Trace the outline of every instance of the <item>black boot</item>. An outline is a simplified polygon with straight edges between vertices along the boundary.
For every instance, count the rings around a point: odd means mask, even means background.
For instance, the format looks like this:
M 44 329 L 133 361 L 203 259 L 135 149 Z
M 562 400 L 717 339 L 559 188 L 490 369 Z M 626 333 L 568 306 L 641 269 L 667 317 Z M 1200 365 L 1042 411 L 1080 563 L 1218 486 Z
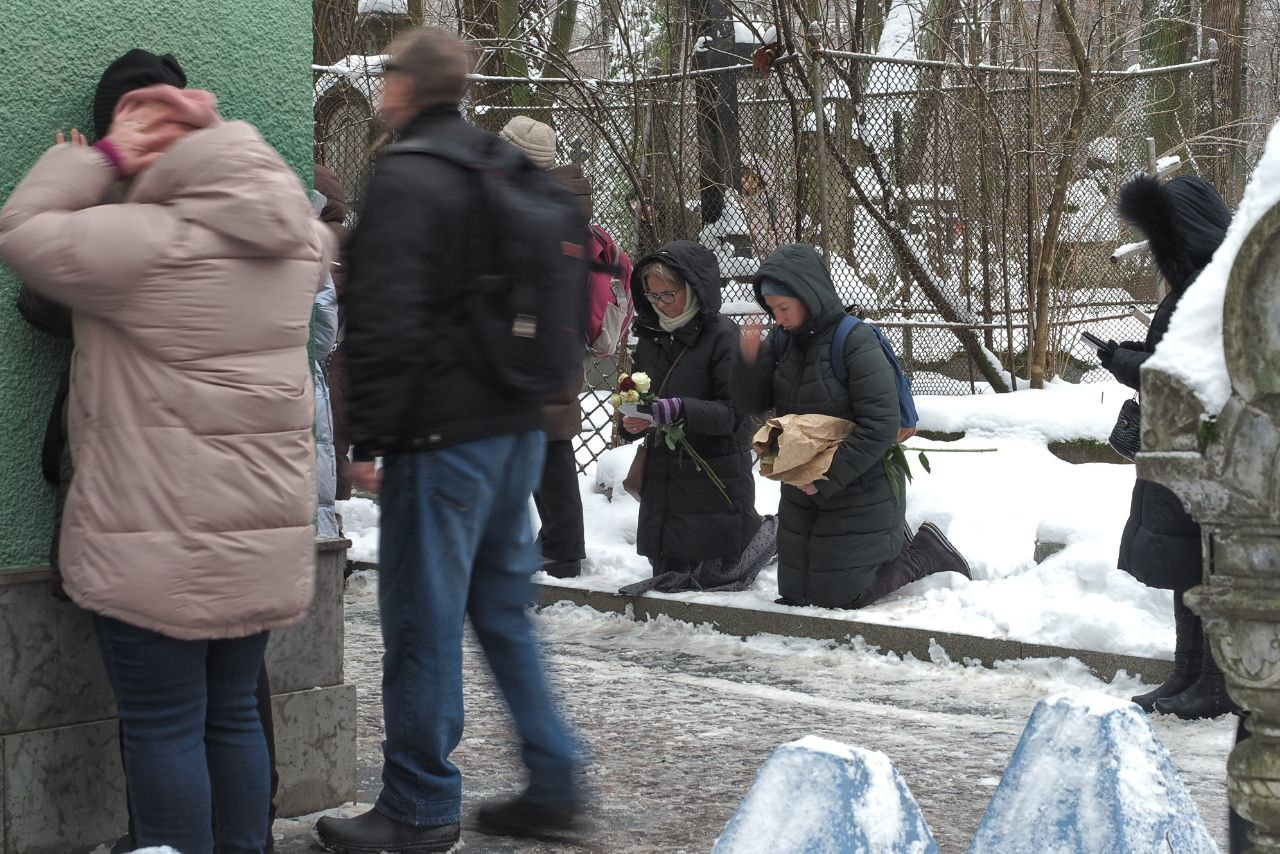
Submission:
M 526 794 L 514 799 L 487 803 L 481 806 L 477 812 L 477 821 L 482 831 L 490 834 L 516 837 L 553 838 L 574 836 L 580 828 L 582 810 L 579 805 L 549 805 L 530 800 Z
M 954 571 L 970 578 L 970 568 L 962 556 L 934 524 L 926 522 L 919 527 L 915 536 L 894 559 L 881 566 L 871 586 L 851 604 L 845 607 L 853 609 L 865 607 L 879 600 L 909 583 L 939 572 Z
M 925 522 L 918 529 L 915 536 L 906 548 L 912 551 L 921 566 L 921 572 L 914 580 L 936 573 L 950 571 L 959 573 L 967 578 L 971 577 L 971 570 L 967 562 L 955 547 L 933 523 Z
M 1174 696 L 1181 693 L 1193 685 L 1199 677 L 1201 668 L 1203 635 L 1201 620 L 1183 602 L 1183 591 L 1174 591 L 1174 613 L 1176 634 L 1173 671 L 1163 684 L 1152 691 L 1130 698 L 1146 712 L 1151 713 L 1157 700 Z
M 315 829 L 316 838 L 324 849 L 335 854 L 377 854 L 382 851 L 391 854 L 429 854 L 452 851 L 460 843 L 460 823 L 427 827 L 416 827 L 398 822 L 373 810 L 349 819 L 322 817 L 317 823 Z
M 1213 656 L 1207 637 L 1202 639 L 1202 662 L 1200 675 L 1195 683 L 1181 693 L 1154 701 L 1154 710 L 1163 714 L 1172 714 L 1183 720 L 1214 718 L 1228 713 L 1237 712 L 1241 709 L 1227 694 L 1224 677 Z
M 542 567 L 544 572 L 555 578 L 575 578 L 580 575 L 582 562 L 581 560 L 553 560 L 544 558 Z

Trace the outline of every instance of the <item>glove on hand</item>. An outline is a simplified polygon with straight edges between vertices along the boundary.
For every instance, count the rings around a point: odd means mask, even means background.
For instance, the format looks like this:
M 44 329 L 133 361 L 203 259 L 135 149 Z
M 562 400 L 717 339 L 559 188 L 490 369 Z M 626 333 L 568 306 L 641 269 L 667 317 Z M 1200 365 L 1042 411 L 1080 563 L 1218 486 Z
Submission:
M 1109 341 L 1111 348 L 1101 348 L 1097 350 L 1098 357 L 1103 368 L 1110 370 L 1113 358 L 1115 353 L 1119 347 L 1114 341 Z
M 682 417 L 683 406 L 681 398 L 656 399 L 651 405 L 651 413 L 655 423 L 661 426 L 673 423 Z

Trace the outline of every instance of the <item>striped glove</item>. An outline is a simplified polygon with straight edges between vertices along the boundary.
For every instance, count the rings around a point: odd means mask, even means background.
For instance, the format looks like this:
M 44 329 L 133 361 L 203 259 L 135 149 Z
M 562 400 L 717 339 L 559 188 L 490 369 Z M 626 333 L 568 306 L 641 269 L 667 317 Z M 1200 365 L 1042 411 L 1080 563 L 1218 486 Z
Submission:
M 657 425 L 668 425 L 681 419 L 683 406 L 681 398 L 656 399 L 651 405 L 651 413 Z

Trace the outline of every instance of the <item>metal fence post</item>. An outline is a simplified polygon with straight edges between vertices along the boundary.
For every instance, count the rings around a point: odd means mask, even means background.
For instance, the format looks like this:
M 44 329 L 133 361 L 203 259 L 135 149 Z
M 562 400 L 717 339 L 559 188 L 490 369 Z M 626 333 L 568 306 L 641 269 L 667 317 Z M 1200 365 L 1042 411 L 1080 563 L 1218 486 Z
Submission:
M 810 74 L 813 86 L 818 200 L 819 246 L 825 259 L 829 262 L 830 254 L 829 214 L 827 192 L 825 105 L 825 85 L 822 65 L 823 61 L 822 30 L 820 23 L 815 20 L 810 22 L 807 32 L 810 51 Z

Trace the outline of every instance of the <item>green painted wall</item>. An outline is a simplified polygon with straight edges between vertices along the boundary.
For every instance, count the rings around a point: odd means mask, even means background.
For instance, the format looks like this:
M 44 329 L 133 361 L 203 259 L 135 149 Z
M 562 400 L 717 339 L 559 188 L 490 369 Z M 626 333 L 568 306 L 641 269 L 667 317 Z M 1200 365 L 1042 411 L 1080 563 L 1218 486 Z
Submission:
M 62 128 L 89 130 L 92 93 L 102 69 L 133 46 L 179 57 L 192 86 L 212 90 L 219 98 L 222 115 L 252 122 L 300 173 L 310 179 L 312 148 L 311 0 L 23 0 L 0 0 L 0 199 L 4 199 Z M 51 526 L 52 491 L 40 477 L 39 450 L 57 375 L 68 354 L 59 343 L 29 329 L 13 307 L 18 282 L 0 266 L 0 489 L 0 568 L 46 563 Z

